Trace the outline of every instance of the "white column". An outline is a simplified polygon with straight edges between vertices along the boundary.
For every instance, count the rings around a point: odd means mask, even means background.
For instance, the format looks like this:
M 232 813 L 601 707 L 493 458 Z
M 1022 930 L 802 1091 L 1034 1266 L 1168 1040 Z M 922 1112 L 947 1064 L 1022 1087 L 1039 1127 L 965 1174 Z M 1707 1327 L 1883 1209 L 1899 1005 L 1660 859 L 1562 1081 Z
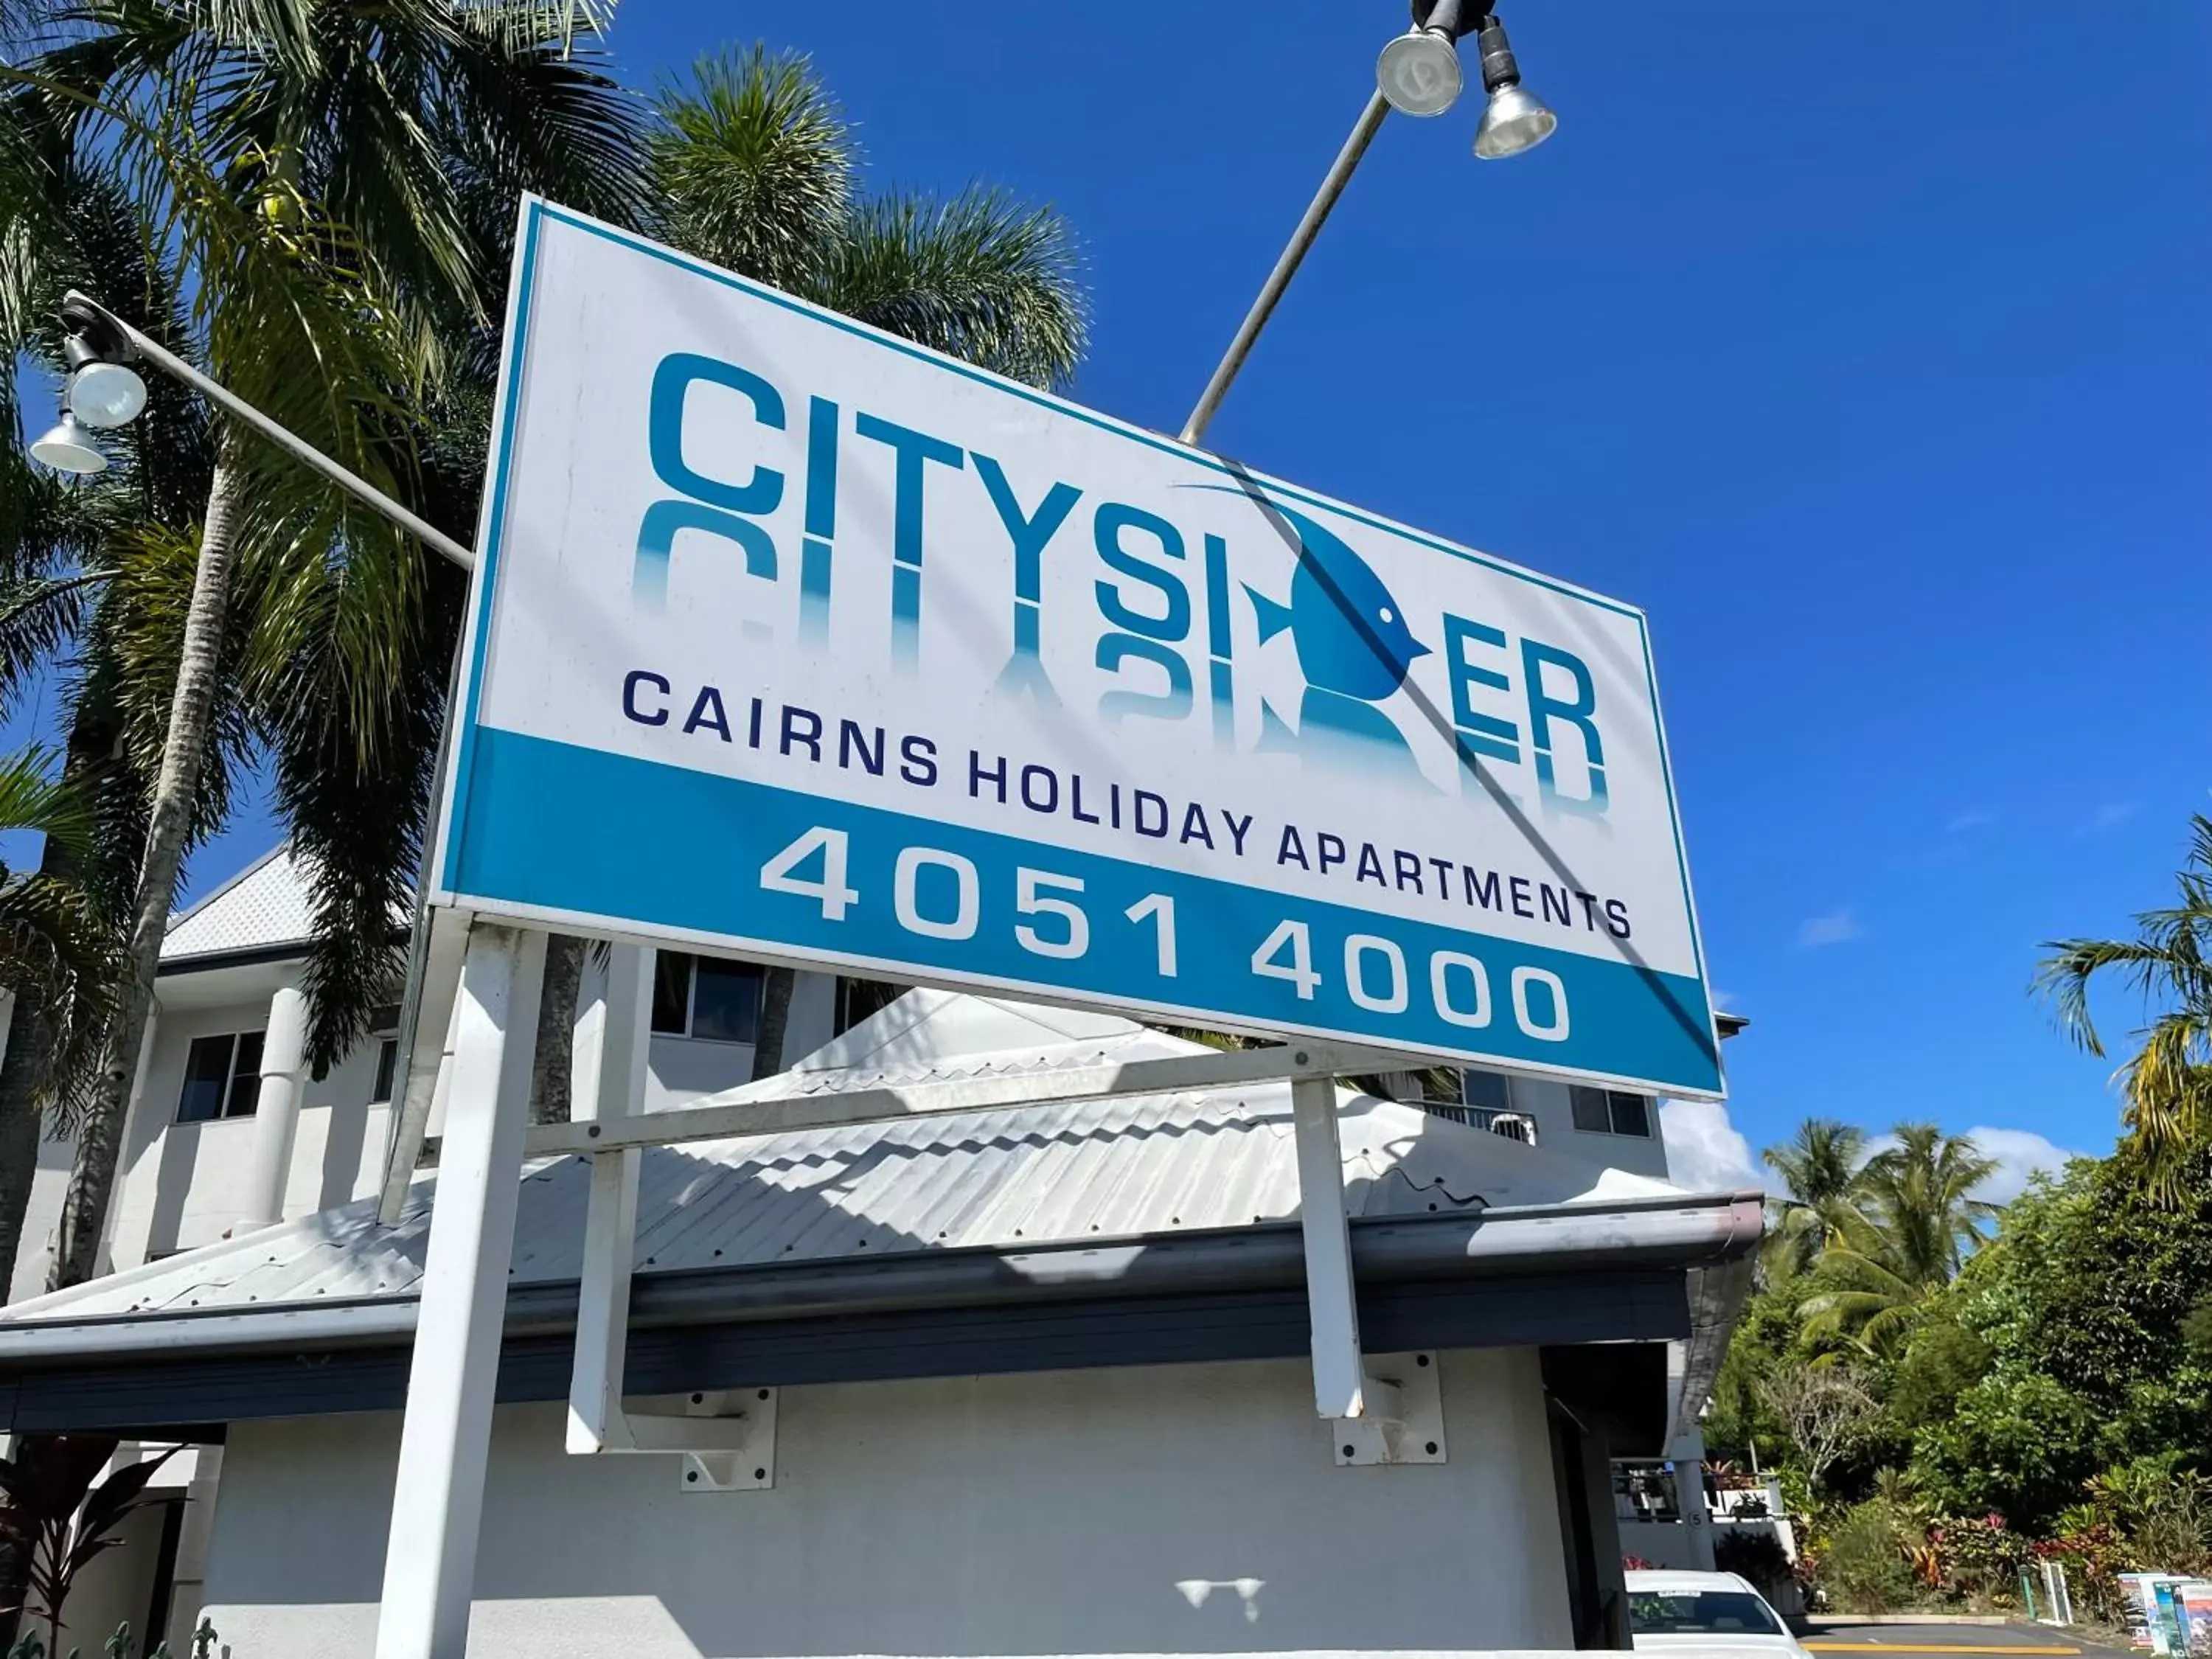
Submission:
M 579 1086 L 572 1099 L 572 1118 L 576 1121 L 619 1119 L 641 1112 L 649 1055 L 649 1025 L 655 953 L 649 946 L 611 945 L 600 1013 L 597 1059 L 586 1087 Z
M 137 1233 L 135 1255 L 123 1266 L 139 1266 L 149 1254 L 151 1213 L 131 1202 L 134 1178 L 137 1171 L 138 1136 L 143 1132 L 143 1113 L 150 1109 L 162 1110 L 161 1121 L 166 1125 L 177 1105 L 173 1099 L 166 1103 L 166 1109 L 148 1101 L 148 1088 L 155 1039 L 162 1013 L 158 1000 L 149 1011 L 117 1154 L 116 1188 L 106 1207 L 95 1271 L 101 1275 L 118 1271 L 118 1233 L 128 1213 Z M 50 1269 L 53 1251 L 58 1245 L 58 1231 L 48 1239 L 46 1255 Z M 161 1131 L 156 1130 L 150 1138 L 157 1140 Z
M 1316 1407 L 1319 1417 L 1330 1419 L 1358 1418 L 1364 1413 L 1364 1370 L 1361 1356 L 1337 1121 L 1336 1084 L 1332 1077 L 1297 1078 L 1291 1085 L 1296 1151 L 1310 1314 Z
M 286 984 L 271 996 L 262 1054 L 249 1176 L 239 1231 L 271 1224 L 283 1218 L 305 1073 L 304 1055 L 308 1004 L 303 990 Z
M 545 942 L 544 933 L 477 921 L 470 933 L 461 978 L 455 1045 L 402 1435 L 378 1626 L 376 1659 L 463 1659 L 466 1645 L 496 1374 L 517 1206 Z

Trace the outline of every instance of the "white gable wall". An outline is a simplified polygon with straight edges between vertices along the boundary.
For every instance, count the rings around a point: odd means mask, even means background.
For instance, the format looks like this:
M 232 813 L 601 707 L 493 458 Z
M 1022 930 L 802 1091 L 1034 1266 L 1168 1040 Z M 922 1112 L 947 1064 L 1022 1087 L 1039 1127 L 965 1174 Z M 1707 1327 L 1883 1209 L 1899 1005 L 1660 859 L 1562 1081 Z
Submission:
M 298 970 L 295 961 L 167 975 L 161 981 L 150 1042 L 125 1133 L 105 1267 L 119 1268 L 220 1240 L 247 1213 L 256 1117 L 249 1115 L 191 1125 L 176 1121 L 191 1043 L 197 1036 L 266 1030 L 270 993 Z M 372 1103 L 380 1042 L 370 1037 L 325 1079 L 305 1082 L 283 1206 L 286 1218 L 306 1216 L 373 1194 L 380 1187 L 390 1124 L 389 1105 Z M 672 1109 L 750 1080 L 752 1046 L 662 1036 L 652 1042 L 646 1104 L 648 1110 Z M 46 1262 L 66 1182 L 70 1147 L 45 1148 L 10 1302 L 43 1291 Z M 785 1054 L 796 1058 L 829 1040 L 835 984 L 831 976 L 801 973 L 795 988 Z M 580 994 L 574 1086 L 588 1088 L 595 1076 L 604 1006 L 594 968 Z
M 1670 1179 L 1660 1126 L 1659 1106 L 1656 1098 L 1647 1105 L 1648 1137 L 1584 1132 L 1576 1128 L 1568 1084 L 1551 1079 L 1516 1075 L 1508 1080 L 1513 1109 L 1537 1121 L 1540 1146 L 1589 1163 L 1662 1181 Z
M 501 1407 L 495 1419 L 470 1649 L 473 1659 L 556 1659 L 619 1652 L 627 1659 L 739 1659 L 779 1655 L 1199 1653 L 1314 1650 L 1474 1650 L 1571 1647 L 1560 1537 L 1537 1355 L 1526 1349 L 1441 1355 L 1449 1462 L 1441 1466 L 1336 1468 L 1303 1360 L 1163 1367 L 786 1389 L 780 1394 L 776 1488 L 764 1492 L 685 1494 L 673 1458 L 568 1456 L 558 1405 Z M 224 1643 L 238 1653 L 371 1656 L 399 1419 L 381 1414 L 234 1425 L 227 1448 L 208 1566 L 206 1610 Z
M 190 1043 L 199 1036 L 265 1030 L 269 1014 L 267 998 L 260 997 L 157 1012 L 152 1042 L 126 1131 L 110 1236 L 112 1262 L 117 1268 L 219 1240 L 246 1214 L 257 1119 L 253 1115 L 196 1124 L 176 1121 Z M 286 1216 L 307 1215 L 374 1191 L 379 1186 L 389 1118 L 388 1107 L 371 1104 L 379 1044 L 371 1039 L 322 1080 L 305 1082 L 284 1201 Z

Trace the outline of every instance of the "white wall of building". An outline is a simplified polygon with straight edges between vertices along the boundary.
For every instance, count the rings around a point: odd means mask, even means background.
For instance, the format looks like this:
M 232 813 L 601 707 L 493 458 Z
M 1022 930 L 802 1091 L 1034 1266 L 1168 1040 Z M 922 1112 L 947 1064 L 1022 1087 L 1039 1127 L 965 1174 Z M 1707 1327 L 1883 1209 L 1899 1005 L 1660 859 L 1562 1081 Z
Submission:
M 1513 1109 L 1536 1120 L 1540 1147 L 1600 1165 L 1662 1180 L 1668 1178 L 1664 1147 L 1661 1138 L 1657 1102 L 1647 1102 L 1646 1119 L 1650 1133 L 1646 1136 L 1592 1133 L 1576 1129 L 1568 1084 L 1516 1075 L 1509 1080 Z
M 265 1030 L 269 1010 L 267 994 L 158 1010 L 152 1042 L 125 1133 L 109 1249 L 117 1268 L 218 1241 L 246 1212 L 257 1120 L 252 1115 L 195 1124 L 175 1121 L 191 1042 L 197 1036 Z M 321 1081 L 306 1081 L 284 1200 L 287 1217 L 313 1212 L 375 1191 L 387 1132 L 389 1108 L 371 1103 L 379 1044 L 371 1039 Z
M 649 1041 L 647 1088 L 641 1109 L 648 1113 L 678 1109 L 702 1097 L 750 1083 L 756 1054 L 752 1044 L 696 1040 L 660 1034 Z M 801 971 L 795 977 L 781 1058 L 787 1066 L 823 1047 L 835 1036 L 836 975 Z M 605 967 L 594 956 L 587 957 L 580 988 L 574 1083 L 578 1091 L 593 1086 L 605 1022 Z
M 27 1204 L 19 1248 L 7 1298 L 11 1302 L 43 1292 L 58 1235 L 58 1225 L 74 1155 L 74 1137 L 55 1139 L 42 1131 L 34 1178 Z
M 256 1118 L 250 1115 L 189 1125 L 175 1121 L 191 1043 L 197 1036 L 266 1030 L 270 993 L 297 964 L 266 964 L 165 979 L 140 1085 L 125 1130 L 108 1254 L 116 1269 L 219 1240 L 248 1212 Z M 388 1105 L 371 1103 L 380 1042 L 371 1037 L 323 1079 L 305 1083 L 284 1200 L 284 1216 L 297 1218 L 378 1191 L 391 1121 Z M 657 1036 L 651 1045 L 646 1109 L 665 1111 L 751 1080 L 752 1046 Z M 70 1156 L 69 1146 L 45 1147 L 10 1301 L 42 1291 Z M 810 1053 L 832 1036 L 835 977 L 801 973 L 795 986 L 784 1054 L 788 1060 Z M 596 1075 L 599 1030 L 604 1014 L 598 967 L 589 966 L 579 1006 L 576 1086 L 586 1088 Z
M 568 1456 L 558 1405 L 502 1407 L 496 1416 L 470 1651 L 479 1659 L 622 1655 L 627 1659 L 887 1653 L 975 1655 L 1499 1650 L 1571 1646 L 1565 1572 L 1537 1355 L 1498 1349 L 1441 1355 L 1449 1461 L 1445 1465 L 1336 1468 L 1303 1360 L 784 1389 L 780 1397 L 776 1488 L 768 1492 L 684 1493 L 672 1458 Z M 394 1413 L 235 1425 L 227 1447 L 209 1557 L 205 1607 L 224 1643 L 240 1654 L 371 1655 L 399 1425 Z

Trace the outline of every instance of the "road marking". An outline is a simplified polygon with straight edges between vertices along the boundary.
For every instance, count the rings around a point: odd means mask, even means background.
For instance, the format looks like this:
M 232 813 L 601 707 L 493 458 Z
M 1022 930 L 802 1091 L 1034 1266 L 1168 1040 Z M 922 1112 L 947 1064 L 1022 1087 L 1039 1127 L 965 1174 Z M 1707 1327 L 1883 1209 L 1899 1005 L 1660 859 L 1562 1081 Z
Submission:
M 2077 1656 L 2083 1650 L 2080 1648 L 2048 1645 L 1956 1645 L 1922 1643 L 1849 1642 L 1808 1640 L 1800 1644 L 1809 1650 L 1824 1652 L 1978 1654 L 2024 1656 Z

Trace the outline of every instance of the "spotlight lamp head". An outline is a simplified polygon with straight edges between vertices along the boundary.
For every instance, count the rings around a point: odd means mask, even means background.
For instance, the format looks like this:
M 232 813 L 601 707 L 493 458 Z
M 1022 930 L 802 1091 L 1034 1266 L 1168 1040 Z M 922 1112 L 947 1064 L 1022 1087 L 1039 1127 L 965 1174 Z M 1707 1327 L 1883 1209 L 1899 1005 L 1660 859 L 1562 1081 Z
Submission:
M 1481 160 L 1502 159 L 1522 153 L 1547 139 L 1559 125 L 1555 112 L 1522 85 L 1519 68 L 1502 23 L 1493 11 L 1483 16 L 1479 30 L 1478 43 L 1487 104 L 1474 142 L 1474 154 Z
M 128 365 L 137 355 L 128 337 L 110 316 L 79 295 L 70 295 L 61 308 L 61 319 L 69 331 L 64 349 L 69 369 L 64 396 L 65 411 L 85 426 L 96 428 L 116 428 L 135 418 L 144 408 L 148 392 L 142 377 Z
M 1465 82 L 1456 47 L 1449 34 L 1431 27 L 1418 27 L 1385 45 L 1378 60 L 1376 76 L 1381 94 L 1395 112 L 1411 116 L 1432 117 L 1446 112 L 1460 97 Z
M 106 470 L 109 460 L 91 434 L 83 428 L 75 414 L 65 408 L 58 422 L 29 446 L 29 453 L 33 459 L 58 471 L 75 475 L 92 475 Z

